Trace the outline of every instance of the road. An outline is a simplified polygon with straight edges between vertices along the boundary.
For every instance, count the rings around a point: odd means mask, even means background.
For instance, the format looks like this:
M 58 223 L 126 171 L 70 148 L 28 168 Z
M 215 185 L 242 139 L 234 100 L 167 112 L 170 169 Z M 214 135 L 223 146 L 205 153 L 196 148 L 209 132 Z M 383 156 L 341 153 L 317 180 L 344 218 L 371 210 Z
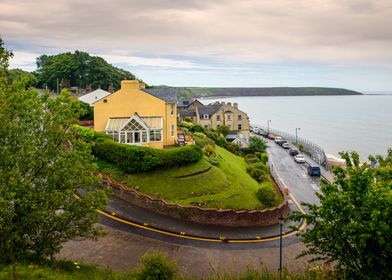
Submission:
M 296 163 L 293 159 L 289 154 L 287 149 L 284 149 L 273 141 L 267 139 L 268 143 L 267 151 L 269 155 L 271 168 L 274 168 L 285 185 L 296 199 L 299 202 L 306 202 L 314 204 L 319 204 L 319 200 L 315 194 L 317 192 L 320 190 L 320 177 L 313 177 L 309 176 L 306 169 L 305 164 Z

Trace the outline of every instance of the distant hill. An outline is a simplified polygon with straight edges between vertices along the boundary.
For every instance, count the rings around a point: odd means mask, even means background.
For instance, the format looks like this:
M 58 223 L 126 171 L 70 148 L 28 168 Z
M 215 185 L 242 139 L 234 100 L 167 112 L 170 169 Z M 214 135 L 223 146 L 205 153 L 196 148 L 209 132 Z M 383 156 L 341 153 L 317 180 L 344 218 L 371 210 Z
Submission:
M 213 88 L 191 87 L 182 87 L 177 89 L 177 95 L 179 99 L 186 99 L 204 97 L 224 97 L 255 96 L 318 96 L 341 95 L 361 95 L 362 93 L 346 89 L 338 88 L 310 87 L 280 87 L 258 88 Z

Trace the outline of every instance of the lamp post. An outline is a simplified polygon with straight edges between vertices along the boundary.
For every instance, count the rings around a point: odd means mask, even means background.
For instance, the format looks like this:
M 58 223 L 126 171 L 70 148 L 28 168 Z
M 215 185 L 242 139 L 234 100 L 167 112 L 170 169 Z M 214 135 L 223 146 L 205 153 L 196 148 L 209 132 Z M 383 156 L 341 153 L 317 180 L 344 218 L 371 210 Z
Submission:
M 298 144 L 298 130 L 302 129 L 300 128 L 295 128 L 296 136 L 296 144 Z
M 267 120 L 267 128 L 268 132 L 267 130 L 268 134 L 269 134 L 269 125 L 271 121 L 272 120 Z
M 282 213 L 279 218 L 280 232 L 280 251 L 279 268 L 279 274 L 281 280 L 282 278 L 282 245 L 283 229 L 284 219 L 282 215 Z

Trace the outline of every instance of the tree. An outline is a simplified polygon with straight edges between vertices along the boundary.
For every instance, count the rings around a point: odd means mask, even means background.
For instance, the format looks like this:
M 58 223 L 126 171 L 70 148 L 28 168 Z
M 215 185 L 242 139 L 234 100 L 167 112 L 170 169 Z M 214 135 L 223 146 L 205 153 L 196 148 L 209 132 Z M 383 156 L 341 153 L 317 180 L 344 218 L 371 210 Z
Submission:
M 23 81 L 15 81 L 10 85 L 6 83 L 6 79 L 1 79 L 0 84 L 0 172 L 0 263 L 15 263 L 28 255 L 38 261 L 52 256 L 60 250 L 62 243 L 76 237 L 97 237 L 101 232 L 93 225 L 99 220 L 94 209 L 102 209 L 107 202 L 106 191 L 92 189 L 99 181 L 96 176 L 90 148 L 78 135 L 73 126 L 82 112 L 79 101 L 72 99 L 66 91 L 56 98 L 50 98 L 49 94 L 39 94 L 36 90 L 30 89 L 26 90 Z M 7 52 L 0 46 L 2 66 L 8 64 Z M 79 199 L 74 198 L 77 192 L 83 193 Z
M 42 55 L 37 58 L 37 69 L 36 73 L 39 80 L 39 86 L 43 87 L 47 86 L 53 90 L 57 89 L 57 84 L 66 81 L 72 86 L 76 86 L 82 88 L 89 85 L 93 88 L 101 87 L 107 89 L 112 84 L 115 89 L 119 89 L 121 80 L 128 79 L 135 79 L 135 76 L 131 73 L 122 69 L 113 66 L 106 62 L 103 58 L 96 56 L 92 56 L 85 52 L 76 51 L 73 53 L 68 52 L 55 55 Z
M 221 125 L 223 126 L 220 126 L 216 129 L 218 133 L 219 133 L 226 137 L 229 133 L 230 132 L 230 128 L 227 126 Z
M 12 83 L 14 81 L 23 81 L 23 85 L 24 83 L 26 86 L 26 88 L 31 87 L 33 87 L 37 85 L 38 81 L 37 77 L 32 73 L 19 69 L 11 69 L 7 71 L 7 75 L 8 77 L 9 83 Z
M 360 164 L 358 153 L 340 153 L 346 162 L 346 168 L 336 168 L 334 172 L 337 179 L 332 183 L 322 182 L 321 192 L 317 194 L 320 200 L 320 205 L 305 204 L 309 209 L 306 214 L 297 213 L 293 216 L 294 220 L 306 219 L 311 226 L 304 232 L 300 234 L 307 248 L 301 255 L 312 255 L 314 260 L 323 260 L 329 263 L 335 263 L 337 270 L 343 273 L 350 279 L 386 279 L 392 275 L 392 230 L 391 226 L 392 208 L 392 150 L 388 151 L 388 156 L 384 159 L 380 156 L 379 167 L 373 169 L 368 163 Z
M 248 151 L 249 149 L 250 153 L 261 152 L 265 151 L 266 147 L 266 145 L 264 141 L 258 137 L 256 136 L 251 136 L 249 139 L 249 146 Z

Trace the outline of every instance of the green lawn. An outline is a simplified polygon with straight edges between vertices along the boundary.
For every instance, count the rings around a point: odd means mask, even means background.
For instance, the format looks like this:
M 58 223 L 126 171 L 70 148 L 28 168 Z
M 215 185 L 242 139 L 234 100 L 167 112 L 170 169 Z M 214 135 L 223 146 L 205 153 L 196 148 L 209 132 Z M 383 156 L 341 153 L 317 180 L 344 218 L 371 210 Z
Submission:
M 124 175 L 119 171 L 112 168 L 104 168 L 103 163 L 99 163 L 102 172 L 107 174 L 129 186 L 152 196 L 159 197 L 171 202 L 183 205 L 198 205 L 204 207 L 241 210 L 250 209 L 262 209 L 263 206 L 255 195 L 260 185 L 246 171 L 247 164 L 244 159 L 231 153 L 223 148 L 216 146 L 216 150 L 220 163 L 218 167 L 212 166 L 205 158 L 196 163 L 177 168 L 161 169 L 138 174 Z M 211 167 L 207 172 L 183 178 L 177 178 L 185 175 L 194 174 L 209 169 L 207 168 Z

